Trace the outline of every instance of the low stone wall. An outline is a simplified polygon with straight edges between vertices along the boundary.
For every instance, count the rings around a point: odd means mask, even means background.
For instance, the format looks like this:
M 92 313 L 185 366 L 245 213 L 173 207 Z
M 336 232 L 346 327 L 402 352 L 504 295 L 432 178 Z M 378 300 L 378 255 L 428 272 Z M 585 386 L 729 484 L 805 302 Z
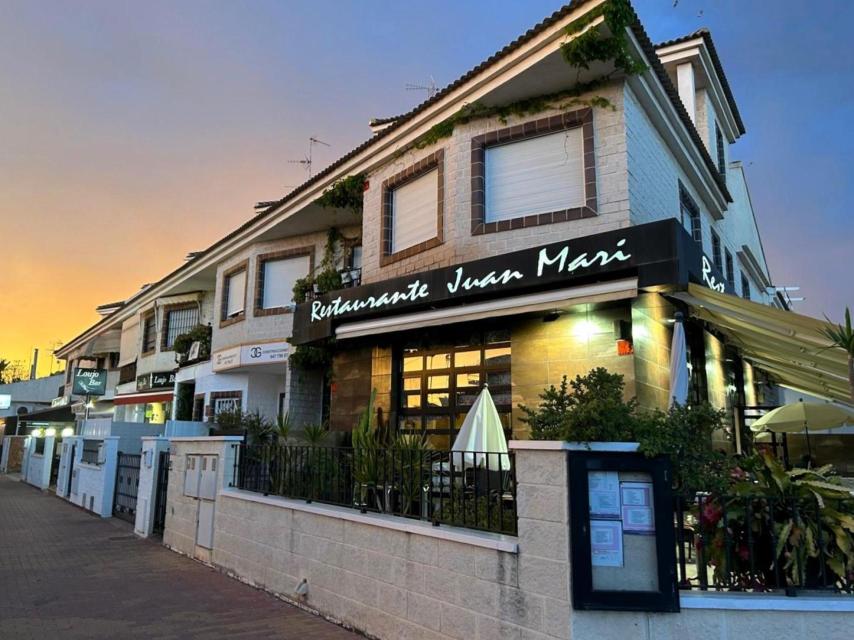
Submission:
M 791 598 L 754 594 L 683 594 L 681 613 L 661 614 L 572 610 L 570 594 L 567 457 L 562 445 L 516 450 L 518 537 L 499 536 L 382 515 L 229 489 L 234 442 L 183 439 L 171 442 L 172 458 L 164 543 L 178 551 L 202 559 L 253 584 L 292 600 L 300 600 L 295 589 L 304 580 L 308 583 L 304 604 L 337 621 L 384 640 L 408 639 L 447 640 L 453 638 L 535 640 L 557 639 L 738 640 L 801 640 L 806 637 L 849 638 L 854 616 L 854 597 Z M 183 494 L 187 454 L 219 455 L 212 550 L 201 549 L 195 542 L 200 501 Z

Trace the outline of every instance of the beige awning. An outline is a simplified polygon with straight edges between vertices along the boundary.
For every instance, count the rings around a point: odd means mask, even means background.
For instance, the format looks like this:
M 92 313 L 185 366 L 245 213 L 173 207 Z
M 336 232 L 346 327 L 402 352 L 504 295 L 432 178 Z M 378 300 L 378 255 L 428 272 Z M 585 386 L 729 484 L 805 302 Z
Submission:
M 740 348 L 746 358 L 775 377 L 782 384 L 814 395 L 850 403 L 850 389 L 847 374 L 847 354 L 840 348 L 830 347 L 830 342 L 820 333 L 826 323 L 810 317 L 749 301 L 732 295 L 720 293 L 699 285 L 689 284 L 687 291 L 675 292 L 669 295 L 688 304 L 694 317 L 707 321 L 725 334 L 732 343 Z
M 89 341 L 86 345 L 84 351 L 84 356 L 100 356 L 119 351 L 120 344 L 121 330 L 117 328 L 108 330 Z

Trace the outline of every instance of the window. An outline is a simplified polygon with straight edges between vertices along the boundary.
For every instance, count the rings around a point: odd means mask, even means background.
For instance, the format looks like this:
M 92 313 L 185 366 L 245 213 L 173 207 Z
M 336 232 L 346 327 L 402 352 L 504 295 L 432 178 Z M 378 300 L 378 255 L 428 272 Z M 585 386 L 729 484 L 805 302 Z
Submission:
M 722 177 L 726 178 L 726 171 L 725 148 L 724 138 L 721 130 L 716 121 L 715 125 L 717 157 L 718 171 Z
M 380 266 L 386 265 L 440 245 L 443 239 L 444 185 L 444 151 L 440 149 L 383 182 L 382 190 L 381 243 Z
M 471 143 L 471 234 L 477 235 L 596 217 L 597 193 L 592 109 L 581 109 L 474 136 Z
M 347 263 L 347 267 L 351 269 L 356 269 L 361 270 L 362 266 L 362 245 L 358 244 L 351 247 L 348 256 Z
M 121 367 L 119 371 L 119 384 L 123 384 L 135 381 L 136 379 L 136 374 L 137 364 L 135 360 L 134 361 Z
M 142 353 L 146 354 L 155 351 L 156 343 L 156 315 L 154 311 L 151 311 L 143 317 L 142 323 L 143 327 L 142 336 Z
M 199 324 L 199 308 L 197 304 L 192 304 L 171 308 L 167 307 L 164 313 L 164 326 L 162 334 L 162 339 L 161 350 L 166 351 L 172 349 L 176 338 L 180 335 L 188 332 Z
M 585 202 L 584 159 L 582 128 L 576 127 L 570 129 L 537 137 L 485 148 L 485 219 L 487 223 L 583 207 Z
M 221 322 L 236 321 L 242 319 L 245 314 L 246 280 L 247 272 L 247 261 L 224 273 L 222 288 L 221 311 Z
M 293 305 L 293 290 L 295 282 L 309 274 L 312 268 L 311 249 L 301 249 L 302 255 L 293 255 L 293 250 L 259 257 L 258 276 L 258 285 L 256 293 L 256 313 L 260 310 L 275 310 L 280 312 Z
M 425 433 L 436 448 L 450 448 L 466 414 L 482 389 L 483 383 L 487 383 L 506 430 L 510 430 L 510 417 L 512 406 L 510 369 L 511 365 L 510 332 L 503 330 L 478 332 L 455 344 L 439 343 L 425 345 L 405 345 L 400 355 L 399 376 L 398 428 L 405 433 Z
M 728 286 L 734 291 L 735 287 L 734 266 L 732 255 L 728 249 L 725 252 L 726 263 L 725 267 L 726 273 L 725 273 Z
M 222 397 L 212 398 L 214 417 L 223 412 L 235 412 L 240 411 L 241 405 L 241 398 L 238 391 L 238 395 L 229 395 L 229 397 Z
M 745 274 L 741 272 L 741 282 L 742 296 L 744 299 L 751 300 L 751 295 L 750 284 L 749 280 Z
M 717 233 L 713 230 L 711 230 L 712 241 L 713 263 L 720 269 L 722 269 L 722 264 L 721 243 L 720 238 Z
M 700 213 L 699 209 L 693 199 L 680 181 L 679 186 L 680 215 L 682 224 L 691 235 L 695 242 L 702 245 L 702 226 Z
M 436 213 L 438 202 L 438 170 L 433 170 L 392 190 L 392 230 L 391 253 L 396 253 L 434 238 L 437 234 L 437 222 Z

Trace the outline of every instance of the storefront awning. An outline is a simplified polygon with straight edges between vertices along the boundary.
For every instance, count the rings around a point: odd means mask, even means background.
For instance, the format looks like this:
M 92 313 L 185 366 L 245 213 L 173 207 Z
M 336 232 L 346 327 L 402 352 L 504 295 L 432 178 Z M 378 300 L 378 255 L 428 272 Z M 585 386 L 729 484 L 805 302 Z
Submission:
M 163 402 L 170 402 L 173 398 L 173 392 L 150 393 L 140 393 L 115 396 L 112 401 L 116 405 L 120 405 L 141 404 Z
M 689 284 L 686 291 L 673 292 L 670 296 L 689 304 L 693 316 L 708 322 L 725 334 L 731 342 L 740 348 L 746 358 L 775 377 L 779 383 L 807 393 L 850 403 L 850 392 L 847 374 L 847 356 L 842 349 L 830 347 L 829 341 L 820 333 L 826 323 L 810 317 L 753 302 L 731 295 L 719 293 L 702 286 Z
M 637 297 L 637 277 L 593 284 L 524 295 L 520 295 L 466 305 L 399 315 L 384 318 L 341 324 L 336 329 L 336 338 L 342 339 L 415 329 L 525 313 L 560 310 L 574 305 Z

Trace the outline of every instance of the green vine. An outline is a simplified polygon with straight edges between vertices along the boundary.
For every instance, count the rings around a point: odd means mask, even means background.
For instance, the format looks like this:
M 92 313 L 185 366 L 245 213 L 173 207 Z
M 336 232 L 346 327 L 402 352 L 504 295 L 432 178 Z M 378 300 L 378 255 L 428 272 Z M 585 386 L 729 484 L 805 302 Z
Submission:
M 606 97 L 597 95 L 589 98 L 580 98 L 584 94 L 593 91 L 603 86 L 619 73 L 631 76 L 641 74 L 647 69 L 646 65 L 631 56 L 626 30 L 636 18 L 627 0 L 608 0 L 566 27 L 566 34 L 571 38 L 561 46 L 562 56 L 567 63 L 576 70 L 576 83 L 571 89 L 527 98 L 502 105 L 490 106 L 477 102 L 464 105 L 460 110 L 435 125 L 413 143 L 414 148 L 424 148 L 452 135 L 456 127 L 478 119 L 497 117 L 504 125 L 511 116 L 522 117 L 553 109 L 564 110 L 578 106 L 583 106 L 615 110 L 615 106 Z M 612 63 L 614 67 L 609 73 L 588 82 L 580 82 L 581 71 L 589 70 L 594 62 Z M 597 29 L 584 30 L 602 16 L 610 34 L 605 36 Z
M 292 364 L 301 369 L 324 369 L 327 373 L 327 377 L 332 378 L 329 374 L 331 370 L 335 342 L 334 338 L 327 338 L 312 344 L 306 344 L 296 345 L 290 356 L 290 360 Z
M 366 179 L 363 173 L 348 176 L 337 181 L 318 198 L 315 202 L 320 206 L 326 208 L 331 208 L 348 209 L 361 216 L 363 209 L 363 200 L 364 188 Z

